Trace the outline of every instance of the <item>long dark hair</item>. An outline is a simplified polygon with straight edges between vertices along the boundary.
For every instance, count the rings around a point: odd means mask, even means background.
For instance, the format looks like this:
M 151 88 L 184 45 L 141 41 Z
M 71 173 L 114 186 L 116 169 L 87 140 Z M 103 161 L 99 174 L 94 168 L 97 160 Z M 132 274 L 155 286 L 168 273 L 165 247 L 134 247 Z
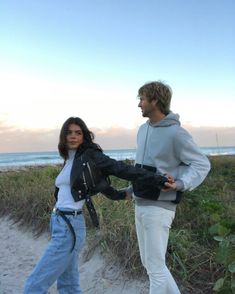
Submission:
M 79 126 L 81 129 L 83 134 L 84 140 L 84 142 L 79 146 L 79 150 L 81 147 L 81 151 L 82 151 L 89 147 L 94 148 L 96 148 L 102 151 L 101 147 L 97 144 L 93 142 L 93 141 L 95 137 L 92 131 L 90 131 L 85 123 L 81 118 L 77 117 L 69 117 L 64 123 L 61 129 L 59 139 L 58 147 L 59 153 L 62 158 L 66 160 L 68 157 L 67 139 L 67 135 L 69 127 L 71 124 L 75 124 Z

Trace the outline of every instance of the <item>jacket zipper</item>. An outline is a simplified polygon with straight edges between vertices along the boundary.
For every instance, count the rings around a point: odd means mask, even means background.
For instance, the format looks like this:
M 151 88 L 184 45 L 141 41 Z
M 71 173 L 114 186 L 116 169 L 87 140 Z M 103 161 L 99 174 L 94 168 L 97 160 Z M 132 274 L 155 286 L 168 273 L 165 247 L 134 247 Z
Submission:
M 83 172 L 82 171 L 83 182 L 84 186 L 85 184 L 86 190 L 88 190 L 88 187 L 86 182 L 85 173 Z M 83 165 L 85 165 L 84 162 Z
M 92 183 L 93 187 L 95 187 L 95 183 L 94 179 L 90 166 L 88 162 L 86 163 L 88 168 L 88 169 Z

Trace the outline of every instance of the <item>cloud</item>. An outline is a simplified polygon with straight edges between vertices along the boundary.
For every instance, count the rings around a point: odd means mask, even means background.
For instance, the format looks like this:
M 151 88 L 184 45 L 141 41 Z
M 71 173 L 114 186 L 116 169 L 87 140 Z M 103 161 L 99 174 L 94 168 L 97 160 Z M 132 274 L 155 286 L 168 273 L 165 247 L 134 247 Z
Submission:
M 194 140 L 200 147 L 225 146 L 235 146 L 235 127 L 226 128 L 224 127 L 194 127 L 190 125 L 182 125 L 192 136 Z M 96 136 L 96 142 L 100 144 L 103 149 L 131 149 L 136 147 L 136 137 L 138 128 L 132 129 L 114 127 L 112 128 L 103 129 L 93 128 L 92 130 Z
M 103 149 L 134 149 L 136 146 L 136 139 L 137 129 L 130 129 L 114 127 L 110 127 L 112 128 L 100 129 L 96 128 L 92 128 L 93 133 L 94 131 L 95 137 L 95 141 L 99 144 L 100 144 Z
M 187 125 L 182 126 L 191 134 L 194 140 L 198 145 L 202 147 L 225 146 L 235 146 L 235 127 L 231 127 L 227 128 L 223 127 L 195 127 Z M 115 149 L 136 148 L 136 137 L 138 128 L 133 129 L 117 128 L 97 129 L 93 128 L 93 130 L 96 135 L 96 141 L 105 149 Z
M 0 148 L 0 152 L 18 152 L 49 151 L 53 151 L 57 149 L 59 130 L 49 130 L 41 129 L 43 130 L 38 130 L 18 129 L 18 128 L 6 125 L 2 122 L 0 122 L 0 141 L 1 143 Z
M 193 137 L 195 142 L 200 146 L 202 147 L 223 146 L 235 146 L 235 127 L 193 127 L 189 125 L 184 125 L 183 127 L 189 131 Z
M 4 124 L 4 122 L 0 121 L 0 152 L 16 152 L 51 151 L 57 150 L 57 147 L 60 129 L 50 129 L 52 130 L 42 129 L 36 130 L 22 129 Z M 95 128 L 91 128 L 95 135 L 95 140 L 104 150 L 113 149 L 132 149 L 136 147 L 136 137 L 138 128 L 131 129 L 116 127 L 111 127 L 105 129 Z M 198 145 L 202 147 L 223 146 L 235 146 L 235 127 L 225 128 L 220 127 L 215 128 L 211 127 L 193 127 L 189 125 L 183 125 L 190 133 Z

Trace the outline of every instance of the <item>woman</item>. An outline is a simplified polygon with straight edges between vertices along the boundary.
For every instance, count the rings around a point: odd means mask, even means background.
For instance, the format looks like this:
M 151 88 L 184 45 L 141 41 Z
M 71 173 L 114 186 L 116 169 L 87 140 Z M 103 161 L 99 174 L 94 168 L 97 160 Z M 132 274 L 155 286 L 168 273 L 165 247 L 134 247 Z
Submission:
M 110 158 L 104 154 L 99 146 L 93 142 L 94 136 L 83 121 L 77 117 L 71 117 L 66 120 L 61 129 L 58 147 L 60 155 L 64 158 L 65 163 L 55 182 L 56 188 L 55 194 L 56 198 L 56 203 L 51 216 L 51 239 L 44 254 L 27 280 L 25 285 L 24 294 L 41 294 L 46 293 L 50 286 L 57 280 L 57 288 L 60 294 L 75 294 L 82 293 L 79 282 L 78 261 L 78 255 L 85 241 L 86 230 L 84 218 L 82 212 L 82 208 L 85 202 L 91 203 L 88 194 L 93 194 L 98 191 L 101 191 L 108 197 L 115 200 L 120 199 L 125 199 L 125 192 L 119 192 L 110 187 L 107 176 L 112 175 L 131 181 L 142 180 L 150 182 L 156 186 L 163 186 L 166 181 L 165 177 L 155 175 L 155 174 Z M 86 179 L 86 168 L 89 172 L 92 168 L 95 175 L 92 179 L 93 189 Z M 95 185 L 93 180 L 95 177 Z

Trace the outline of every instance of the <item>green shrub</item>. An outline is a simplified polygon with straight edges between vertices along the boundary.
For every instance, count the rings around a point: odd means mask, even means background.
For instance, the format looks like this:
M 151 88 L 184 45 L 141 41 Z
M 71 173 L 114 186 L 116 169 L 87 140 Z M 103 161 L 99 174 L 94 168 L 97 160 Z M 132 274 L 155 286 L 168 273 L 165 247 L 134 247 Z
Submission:
M 212 293 L 213 289 L 219 293 L 234 293 L 234 271 L 234 248 L 235 222 L 234 218 L 235 212 L 234 200 L 235 196 L 235 156 L 221 156 L 211 158 L 212 168 L 204 183 L 199 187 L 191 192 L 185 193 L 182 202 L 177 208 L 176 217 L 171 230 L 167 255 L 168 265 L 179 283 L 184 286 L 188 293 Z M 37 235 L 47 230 L 50 213 L 54 204 L 54 180 L 59 171 L 59 167 L 50 167 L 31 168 L 26 170 L 0 173 L 0 216 L 7 215 L 17 222 L 31 228 Z M 100 231 L 98 239 L 85 207 L 84 212 L 88 228 L 88 240 L 91 248 L 97 244 L 117 262 L 122 266 L 126 273 L 138 276 L 146 275 L 140 261 L 134 222 L 134 205 L 132 201 L 112 201 L 101 195 L 93 197 L 95 206 L 100 220 Z M 127 186 L 129 182 L 112 177 L 112 184 L 118 188 Z

